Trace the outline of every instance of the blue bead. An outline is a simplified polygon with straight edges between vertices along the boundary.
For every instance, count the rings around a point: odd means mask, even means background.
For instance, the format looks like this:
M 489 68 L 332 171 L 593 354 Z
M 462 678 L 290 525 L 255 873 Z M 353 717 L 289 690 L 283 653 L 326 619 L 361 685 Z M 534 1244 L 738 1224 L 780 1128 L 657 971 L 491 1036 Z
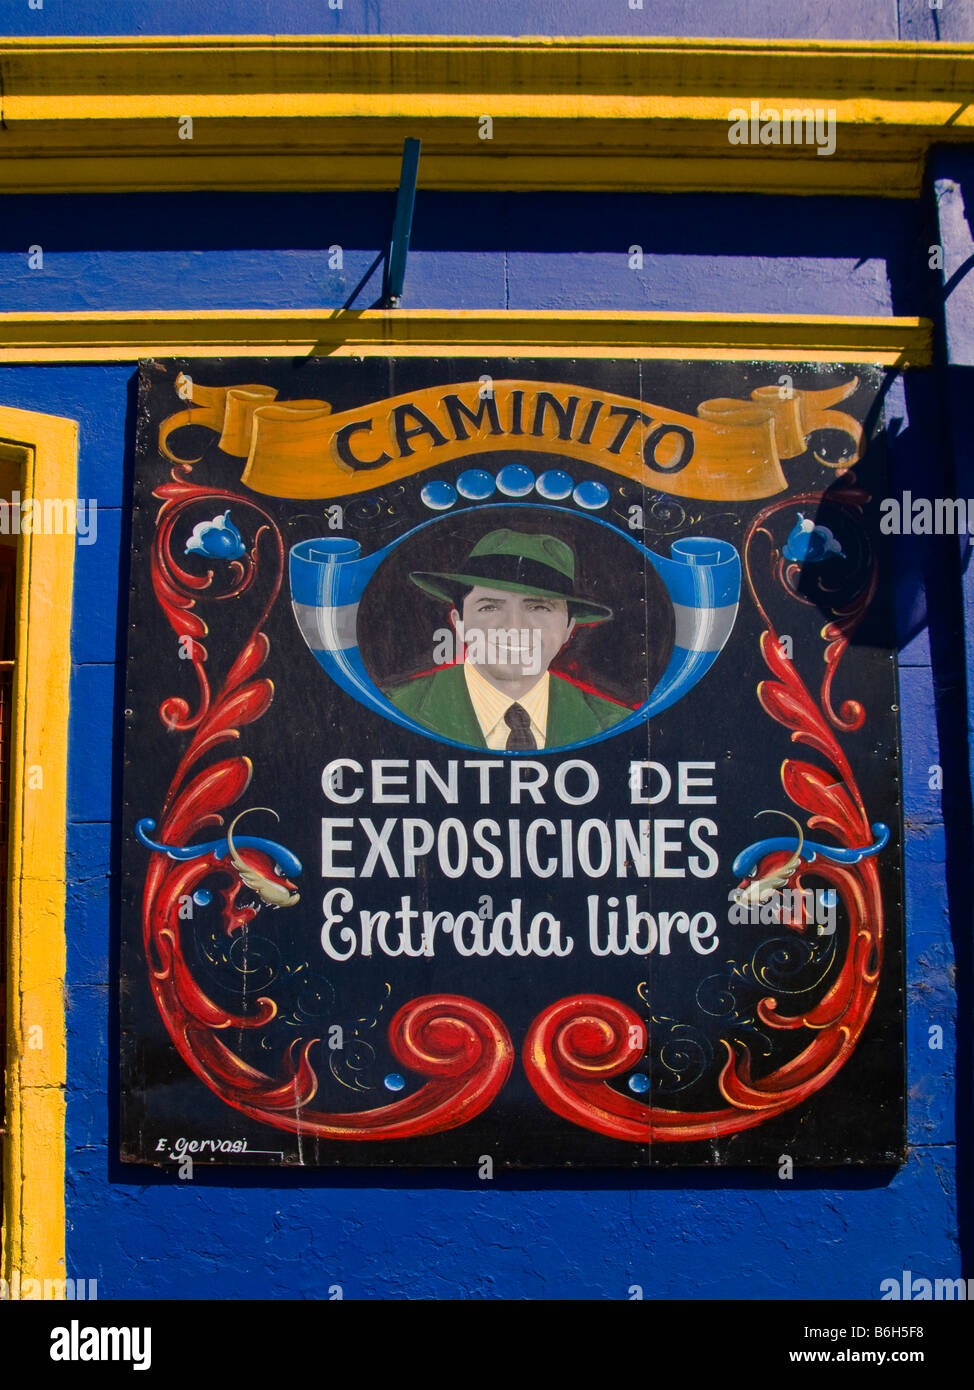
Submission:
M 600 509 L 606 506 L 609 500 L 609 489 L 601 483 L 593 481 L 587 481 L 579 484 L 574 490 L 573 499 L 577 505 L 590 510 Z
M 389 1073 L 384 1079 L 384 1085 L 389 1091 L 396 1092 L 403 1090 L 405 1086 L 405 1080 L 399 1073 Z
M 650 1089 L 650 1079 L 644 1074 L 636 1073 L 628 1080 L 628 1086 L 631 1091 L 638 1094 L 642 1094 L 646 1092 Z
M 484 500 L 488 498 L 494 493 L 496 485 L 495 478 L 484 469 L 472 469 L 464 472 L 457 479 L 457 490 L 461 496 L 469 500 Z
M 813 565 L 821 563 L 832 554 L 845 558 L 842 548 L 830 529 L 822 525 L 814 525 L 811 520 L 798 513 L 799 518 L 783 547 L 783 556 L 793 563 Z
M 497 476 L 497 488 L 506 495 L 519 497 L 524 496 L 531 492 L 535 485 L 535 476 L 531 470 L 521 465 L 512 464 L 503 467 Z
M 212 900 L 212 895 L 210 891 L 205 889 L 198 889 L 192 894 L 193 901 L 197 906 L 204 907 L 208 905 Z
M 574 488 L 574 480 L 565 472 L 561 470 L 549 470 L 541 475 L 537 481 L 536 487 L 538 494 L 548 500 L 564 500 L 571 496 Z
M 457 495 L 456 490 L 451 483 L 440 481 L 431 481 L 424 486 L 421 492 L 421 499 L 428 508 L 436 510 L 445 510 L 451 507 L 455 503 Z
M 245 547 L 239 532 L 230 518 L 230 514 L 227 510 L 223 515 L 197 524 L 185 546 L 185 554 L 199 554 L 211 558 L 233 560 L 245 554 Z

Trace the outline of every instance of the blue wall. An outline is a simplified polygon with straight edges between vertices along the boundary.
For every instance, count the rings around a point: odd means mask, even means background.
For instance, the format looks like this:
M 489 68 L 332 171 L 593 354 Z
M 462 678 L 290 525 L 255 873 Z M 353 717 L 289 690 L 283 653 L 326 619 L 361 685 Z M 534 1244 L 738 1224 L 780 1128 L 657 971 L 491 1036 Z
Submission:
M 965 41 L 974 37 L 974 15 L 966 0 L 945 0 L 941 9 L 932 11 L 927 0 L 853 0 L 837 5 L 805 0 L 785 5 L 779 0 L 646 0 L 637 9 L 627 0 L 483 0 L 342 0 L 341 8 L 333 8 L 334 0 L 228 0 L 205 9 L 195 0 L 44 0 L 42 10 L 30 10 L 27 0 L 6 0 L 1 26 L 7 35 L 169 35 L 211 33 L 234 34 L 450 34 L 459 35 L 556 34 L 576 36 L 618 36 L 689 35 L 708 37 Z
M 80 495 L 98 498 L 99 544 L 77 548 L 71 699 L 69 953 L 68 1252 L 73 1275 L 98 1279 L 102 1297 L 322 1297 L 337 1282 L 348 1297 L 625 1297 L 634 1283 L 649 1297 L 877 1297 L 881 1280 L 902 1271 L 958 1274 L 953 1017 L 945 817 L 940 794 L 928 790 L 928 765 L 957 757 L 956 712 L 938 710 L 926 608 L 929 556 L 904 560 L 904 645 L 901 653 L 910 971 L 910 1162 L 900 1173 L 799 1174 L 791 1184 L 760 1176 L 699 1174 L 644 1177 L 500 1176 L 486 1185 L 471 1175 L 222 1175 L 199 1171 L 192 1182 L 132 1175 L 114 1161 L 110 1119 L 115 1103 L 112 976 L 113 920 L 111 819 L 118 807 L 120 662 L 124 649 L 125 495 L 132 448 L 133 370 L 122 365 L 0 369 L 0 402 L 79 418 L 82 438 Z M 928 269 L 923 208 L 907 203 L 707 197 L 420 196 L 405 300 L 409 306 L 609 307 L 876 314 L 930 312 L 941 277 Z M 0 240 L 0 308 L 340 304 L 382 244 L 389 200 L 371 196 L 331 198 L 145 197 L 124 201 L 11 199 Z M 933 373 L 894 383 L 887 400 L 891 450 L 903 480 L 928 467 L 943 425 Z M 349 249 L 344 282 L 309 243 L 311 227 Z M 627 247 L 636 240 L 649 252 L 641 274 L 628 270 Z M 927 1048 L 929 1023 L 946 1024 L 947 1050 Z M 44 271 L 28 270 L 24 247 L 45 245 Z
M 881 1281 L 908 1269 L 933 1278 L 961 1272 L 958 1224 L 970 1231 L 970 790 L 960 549 L 921 544 L 902 548 L 900 669 L 907 851 L 910 1160 L 900 1172 L 798 1173 L 792 1182 L 739 1173 L 502 1175 L 485 1184 L 471 1174 L 206 1172 L 189 1181 L 133 1174 L 112 1158 L 117 1097 L 113 984 L 118 930 L 111 823 L 118 811 L 128 485 L 135 425 L 132 367 L 0 367 L 0 404 L 76 417 L 81 425 L 81 496 L 98 499 L 99 543 L 77 549 L 70 700 L 68 963 L 68 1273 L 97 1280 L 102 1298 L 324 1297 L 338 1283 L 347 1298 L 626 1298 L 637 1283 L 647 1298 L 878 1298 Z M 610 308 L 941 316 L 942 276 L 928 267 L 927 246 L 950 239 L 948 326 L 957 351 L 939 370 L 894 381 L 885 404 L 897 486 L 950 491 L 952 469 L 974 497 L 970 416 L 974 357 L 963 324 L 974 322 L 964 264 L 974 211 L 974 170 L 955 154 L 939 172 L 954 192 L 939 230 L 932 196 L 924 202 L 730 197 L 419 194 L 405 307 Z M 392 197 L 203 195 L 6 199 L 0 231 L 0 310 L 343 305 L 386 238 Z M 932 12 L 926 0 L 865 0 L 839 6 L 771 0 L 650 0 L 637 12 L 624 0 L 349 0 L 336 12 L 323 0 L 236 0 L 201 18 L 197 0 L 45 1 L 42 12 L 8 0 L 0 26 L 15 35 L 225 32 L 688 34 L 795 38 L 974 39 L 974 10 L 958 0 Z M 968 577 L 968 667 L 974 651 L 974 590 Z M 345 248 L 344 272 L 328 270 L 326 246 Z M 630 271 L 626 251 L 635 242 L 645 249 L 644 270 Z M 379 295 L 378 271 L 354 303 L 365 308 Z M 930 1023 L 945 1025 L 945 1050 L 927 1047 Z M 945 767 L 945 791 L 929 790 L 928 768 Z M 26 249 L 44 246 L 44 270 L 29 270 Z M 958 1192 L 958 1152 L 968 1174 Z
M 909 314 L 936 281 L 919 252 L 921 212 L 909 201 L 728 197 L 688 194 L 653 198 L 622 194 L 464 195 L 418 193 L 403 305 L 408 308 L 708 309 L 715 312 Z M 394 195 L 278 195 L 261 197 L 227 193 L 159 196 L 8 198 L 0 230 L 0 306 L 13 310 L 215 307 L 340 307 L 386 244 Z M 374 306 L 382 285 L 378 268 L 354 301 L 357 308 Z M 644 248 L 644 269 L 630 270 L 627 250 L 635 243 Z M 344 270 L 328 269 L 328 247 L 343 247 Z M 43 247 L 43 271 L 29 269 L 27 247 Z

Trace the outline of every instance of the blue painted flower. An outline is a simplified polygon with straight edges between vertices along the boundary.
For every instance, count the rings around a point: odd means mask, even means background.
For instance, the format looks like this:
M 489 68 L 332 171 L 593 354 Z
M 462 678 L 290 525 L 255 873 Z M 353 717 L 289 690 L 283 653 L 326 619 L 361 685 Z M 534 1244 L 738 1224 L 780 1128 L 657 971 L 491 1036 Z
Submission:
M 798 521 L 789 536 L 783 548 L 783 556 L 792 562 L 802 564 L 817 564 L 823 562 L 831 553 L 845 559 L 841 546 L 827 526 L 819 525 L 799 512 Z
M 197 524 L 185 547 L 185 554 L 197 553 L 210 558 L 230 560 L 237 559 L 245 553 L 245 547 L 241 535 L 231 520 L 229 510 L 220 516 Z

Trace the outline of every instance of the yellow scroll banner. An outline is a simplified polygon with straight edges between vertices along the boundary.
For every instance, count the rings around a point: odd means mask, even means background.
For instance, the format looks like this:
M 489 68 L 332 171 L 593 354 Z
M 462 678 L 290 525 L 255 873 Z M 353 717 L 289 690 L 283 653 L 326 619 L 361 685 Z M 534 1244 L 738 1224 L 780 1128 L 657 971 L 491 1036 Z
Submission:
M 175 462 L 184 462 L 169 449 L 169 436 L 185 425 L 203 426 L 219 434 L 219 449 L 246 461 L 241 481 L 256 492 L 283 498 L 329 499 L 373 489 L 470 455 L 501 451 L 525 451 L 592 463 L 650 488 L 691 499 L 743 501 L 773 496 L 788 486 L 780 461 L 804 455 L 812 432 L 827 428 L 847 434 L 852 449 L 838 464 L 814 454 L 826 466 L 848 468 L 861 456 L 862 428 L 857 419 L 831 408 L 855 392 L 857 379 L 823 390 L 792 390 L 783 397 L 777 384 L 756 388 L 749 399 L 719 398 L 702 402 L 693 417 L 636 399 L 577 385 L 520 380 L 480 381 L 424 388 L 335 415 L 327 402 L 316 400 L 277 401 L 277 390 L 263 385 L 205 387 L 181 375 L 175 383 L 180 395 L 193 404 L 162 422 L 159 438 L 160 452 Z

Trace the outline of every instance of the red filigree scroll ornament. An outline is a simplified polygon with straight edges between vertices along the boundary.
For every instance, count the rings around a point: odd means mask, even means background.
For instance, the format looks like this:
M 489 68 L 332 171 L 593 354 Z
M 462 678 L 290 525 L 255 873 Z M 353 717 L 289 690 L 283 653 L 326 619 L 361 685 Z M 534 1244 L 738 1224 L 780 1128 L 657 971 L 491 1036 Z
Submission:
M 434 1133 L 464 1124 L 489 1106 L 509 1077 L 514 1051 L 506 1028 L 494 1013 L 471 999 L 445 994 L 416 998 L 400 1008 L 389 1023 L 389 1046 L 398 1063 L 427 1080 L 415 1093 L 379 1107 L 350 1113 L 331 1113 L 310 1108 L 319 1084 L 310 1056 L 319 1038 L 297 1039 L 283 1056 L 278 1075 L 270 1076 L 248 1064 L 229 1044 L 233 1033 L 263 1029 L 277 1014 L 273 999 L 260 997 L 252 1014 L 234 1014 L 207 996 L 184 957 L 180 905 L 210 875 L 224 875 L 223 922 L 228 935 L 241 931 L 258 909 L 236 904 L 243 883 L 231 862 L 214 854 L 179 862 L 160 852 L 151 853 L 143 897 L 143 940 L 154 999 L 167 1031 L 185 1064 L 225 1103 L 265 1125 L 311 1137 L 340 1140 L 389 1140 Z M 261 630 L 279 592 L 283 573 L 283 542 L 274 520 L 250 498 L 230 492 L 199 487 L 188 480 L 190 465 L 180 464 L 154 495 L 162 499 L 151 558 L 152 581 L 157 599 L 195 668 L 200 695 L 196 712 L 180 697 L 165 700 L 159 716 L 173 732 L 193 734 L 170 785 L 160 818 L 160 843 L 178 847 L 190 844 L 202 828 L 225 825 L 224 811 L 241 797 L 251 781 L 252 763 L 240 754 L 198 769 L 200 760 L 222 744 L 239 741 L 241 728 L 261 717 L 273 702 L 273 682 L 255 676 L 269 655 L 269 640 Z M 213 572 L 196 575 L 181 567 L 172 550 L 177 524 L 188 508 L 205 505 L 256 511 L 262 520 L 246 556 L 228 563 L 229 588 L 213 593 Z M 271 568 L 269 593 L 255 625 L 215 697 L 205 670 L 207 626 L 196 609 L 199 599 L 221 601 L 242 594 L 254 584 L 263 550 Z
M 870 1016 L 879 983 L 883 945 L 883 913 L 876 860 L 866 857 L 852 867 L 819 860 L 814 871 L 838 892 L 848 917 L 848 942 L 831 984 L 819 1003 L 796 1014 L 785 1012 L 773 996 L 759 1001 L 757 1012 L 762 1023 L 771 1030 L 809 1030 L 810 1042 L 797 1056 L 760 1080 L 752 1078 L 750 1053 L 744 1042 L 722 1040 L 726 1054 L 718 1084 L 727 1106 L 707 1112 L 677 1111 L 639 1103 L 609 1085 L 640 1062 L 646 1045 L 646 1026 L 637 1013 L 620 1001 L 596 995 L 574 995 L 550 1005 L 533 1022 L 523 1048 L 523 1062 L 531 1084 L 546 1106 L 572 1123 L 616 1139 L 640 1143 L 705 1140 L 755 1127 L 803 1102 L 823 1088 L 849 1059 Z M 808 494 L 769 506 L 754 519 L 745 543 L 744 568 L 751 595 L 767 627 L 760 639 L 761 653 L 773 679 L 758 684 L 757 698 L 769 716 L 792 731 L 791 740 L 814 749 L 833 767 L 834 773 L 801 759 L 786 759 L 781 766 L 781 784 L 792 802 L 810 814 L 808 829 L 824 829 L 845 849 L 872 844 L 870 823 L 848 761 L 832 731 L 849 732 L 861 728 L 866 716 L 860 704 L 848 700 L 836 714 L 830 693 L 838 664 L 876 589 L 876 566 L 870 558 L 865 580 L 850 603 L 823 627 L 825 672 L 818 705 L 803 682 L 793 661 L 785 657 L 774 627 L 754 587 L 752 549 L 759 535 L 771 543 L 770 571 L 794 598 L 809 602 L 796 592 L 797 567 L 785 565 L 765 524 L 778 510 L 823 502 L 822 494 Z M 827 501 L 853 515 L 866 497 L 852 487 L 829 494 Z M 755 872 L 764 877 L 790 857 L 786 851 L 768 854 Z M 800 867 L 786 885 L 801 890 Z

